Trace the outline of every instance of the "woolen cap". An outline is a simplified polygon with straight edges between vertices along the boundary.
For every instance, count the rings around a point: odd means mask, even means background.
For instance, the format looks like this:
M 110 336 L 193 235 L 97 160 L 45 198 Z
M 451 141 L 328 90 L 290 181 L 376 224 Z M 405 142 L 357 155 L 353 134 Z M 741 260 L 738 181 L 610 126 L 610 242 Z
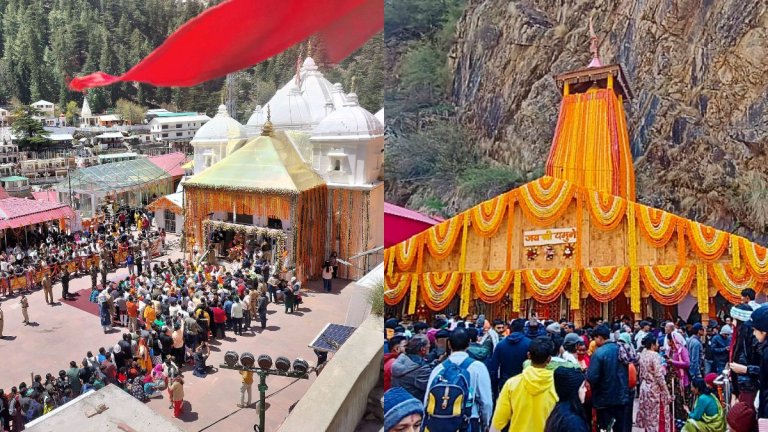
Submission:
M 384 393 L 384 430 L 388 431 L 392 429 L 404 418 L 410 415 L 415 414 L 423 415 L 423 408 L 422 403 L 401 387 L 393 387 Z
M 768 305 L 764 305 L 754 311 L 751 315 L 752 323 L 752 327 L 757 330 L 765 332 L 768 332 Z
M 753 313 L 753 309 L 748 305 L 740 304 L 732 307 L 730 311 L 731 317 L 741 322 L 745 322 L 749 321 Z
M 730 408 L 726 419 L 731 431 L 738 432 L 751 432 L 755 429 L 756 417 L 755 409 L 751 405 L 744 402 L 739 402 Z
M 554 370 L 554 379 L 555 389 L 560 401 L 574 400 L 574 399 L 578 398 L 578 391 L 585 379 L 583 374 L 578 368 L 564 367 L 560 367 Z

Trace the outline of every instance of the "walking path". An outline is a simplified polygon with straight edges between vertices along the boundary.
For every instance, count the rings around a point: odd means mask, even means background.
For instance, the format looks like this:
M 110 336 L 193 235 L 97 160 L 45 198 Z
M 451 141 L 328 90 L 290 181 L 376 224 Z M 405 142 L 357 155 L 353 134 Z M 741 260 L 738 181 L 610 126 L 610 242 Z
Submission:
M 18 295 L 1 301 L 5 316 L 4 340 L 0 340 L 0 388 L 7 390 L 23 381 L 31 383 L 30 374 L 56 373 L 61 369 L 66 369 L 70 360 L 80 362 L 89 350 L 96 353 L 99 347 L 107 348 L 118 341 L 122 330 L 104 335 L 98 316 L 61 300 L 61 286 L 58 282 L 54 287 L 54 297 L 60 300 L 53 306 L 46 305 L 41 290 L 28 295 L 31 326 L 23 325 Z M 228 339 L 214 345 L 207 364 L 217 366 L 223 361 L 224 352 L 231 350 L 241 353 L 247 351 L 257 356 L 262 353 L 268 354 L 274 359 L 282 354 L 292 360 L 298 357 L 305 359 L 311 364 L 316 363 L 316 356 L 307 345 L 328 322 L 344 324 L 347 306 L 362 307 L 359 299 L 350 303 L 352 297 L 361 298 L 353 291 L 363 289 L 345 281 L 334 280 L 333 293 L 322 293 L 322 281 L 309 281 L 303 305 L 293 314 L 284 314 L 282 304 L 270 304 L 266 331 L 255 330 L 238 337 L 227 331 Z M 239 402 L 240 375 L 235 371 L 221 369 L 203 378 L 197 378 L 189 371 L 184 371 L 186 408 L 181 418 L 175 421 L 186 431 L 224 431 L 229 432 L 250 430 L 258 420 L 258 378 L 254 376 L 253 395 L 254 403 L 251 408 L 240 409 L 236 406 Z M 315 378 L 313 374 L 308 381 L 270 376 L 267 381 L 269 388 L 266 395 L 275 394 L 267 399 L 266 431 L 275 431 L 288 414 L 289 410 L 304 394 Z M 168 409 L 167 393 L 162 398 L 150 400 L 147 405 L 154 410 L 172 419 L 172 410 Z M 70 293 L 84 290 L 82 296 L 90 290 L 90 278 L 86 276 L 70 281 Z M 110 280 L 127 277 L 127 269 L 123 268 L 110 275 Z M 181 258 L 180 251 L 171 251 L 170 258 Z

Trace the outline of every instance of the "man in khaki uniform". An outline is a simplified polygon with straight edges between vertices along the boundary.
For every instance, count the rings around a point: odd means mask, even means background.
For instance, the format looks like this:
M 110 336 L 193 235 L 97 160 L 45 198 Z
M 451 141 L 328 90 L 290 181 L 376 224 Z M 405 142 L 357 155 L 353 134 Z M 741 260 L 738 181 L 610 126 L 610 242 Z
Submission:
M 25 325 L 29 325 L 28 309 L 29 303 L 28 305 L 28 300 L 25 295 L 22 295 L 20 302 L 21 307 L 23 316 L 24 318 L 23 322 Z
M 54 302 L 52 291 L 52 286 L 49 275 L 45 273 L 41 282 L 44 292 L 46 303 L 52 305 Z

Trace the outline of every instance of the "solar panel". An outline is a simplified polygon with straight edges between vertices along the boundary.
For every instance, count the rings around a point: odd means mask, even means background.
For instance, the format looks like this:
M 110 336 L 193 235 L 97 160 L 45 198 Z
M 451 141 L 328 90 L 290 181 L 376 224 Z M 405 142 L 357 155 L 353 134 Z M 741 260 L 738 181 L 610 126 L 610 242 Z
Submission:
M 336 352 L 346 341 L 356 329 L 355 327 L 346 326 L 342 325 L 329 323 L 325 327 L 308 346 L 311 348 L 321 351 L 328 352 Z

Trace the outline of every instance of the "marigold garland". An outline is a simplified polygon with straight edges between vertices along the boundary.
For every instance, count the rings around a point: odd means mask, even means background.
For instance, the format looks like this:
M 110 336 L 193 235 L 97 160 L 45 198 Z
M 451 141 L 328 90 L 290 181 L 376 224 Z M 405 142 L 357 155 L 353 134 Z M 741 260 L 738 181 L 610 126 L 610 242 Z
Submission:
M 396 246 L 392 246 L 392 247 L 386 249 L 386 251 L 389 251 L 388 260 L 385 256 L 385 264 L 387 267 L 387 273 L 390 277 L 394 273 L 396 252 Z
M 545 176 L 528 183 L 518 188 L 518 192 L 521 209 L 527 218 L 533 223 L 540 226 L 545 226 L 550 225 L 560 218 L 567 209 L 574 195 L 574 186 L 572 183 L 551 177 Z
M 687 261 L 687 256 L 688 252 L 685 241 L 686 221 L 683 219 L 679 219 L 677 226 L 678 239 L 677 241 L 678 265 L 685 265 Z
M 678 217 L 662 210 L 635 203 L 635 209 L 640 228 L 640 232 L 654 247 L 659 248 L 663 247 L 668 243 L 675 231 L 678 224 Z
M 464 214 L 463 219 L 462 240 L 460 254 L 459 267 L 459 271 L 464 272 L 466 268 L 467 250 L 468 232 L 468 228 L 470 219 L 468 215 Z
M 596 227 L 604 231 L 610 231 L 616 229 L 622 221 L 626 212 L 627 200 L 604 192 L 596 191 L 586 191 L 587 198 L 590 215 L 593 222 Z
M 484 302 L 491 304 L 500 301 L 508 291 L 509 287 L 515 276 L 514 272 L 508 271 L 482 271 L 472 273 L 472 278 L 478 298 Z
M 516 194 L 514 190 L 506 194 L 507 196 L 508 207 L 507 218 L 507 235 L 506 242 L 507 240 L 506 261 L 506 269 L 512 269 L 513 235 L 514 207 L 514 203 L 516 199 Z
M 426 244 L 431 256 L 439 260 L 446 258 L 452 253 L 457 240 L 462 230 L 464 214 L 460 214 L 455 217 L 449 219 L 439 224 L 433 226 L 426 230 L 425 236 Z
M 513 294 L 513 312 L 520 312 L 521 305 L 522 299 L 522 275 L 520 270 L 514 271 Z
M 475 233 L 482 237 L 489 238 L 495 235 L 502 223 L 507 209 L 507 194 L 501 194 L 476 206 L 469 210 L 469 214 L 471 217 L 471 223 Z
M 697 301 L 700 313 L 705 314 L 709 312 L 708 280 L 707 282 L 708 277 L 707 266 L 703 263 L 696 264 L 697 276 Z
M 570 279 L 572 270 L 569 268 L 553 268 L 551 269 L 529 269 L 523 270 L 522 274 L 525 280 L 526 286 L 532 297 L 537 301 L 541 303 L 548 303 L 557 299 L 563 291 Z
M 580 295 L 580 273 L 577 269 L 572 270 L 571 283 L 570 302 L 571 310 L 580 310 L 580 303 L 581 299 Z
M 752 242 L 743 239 L 739 242 L 743 245 L 741 250 L 743 259 L 747 265 L 747 267 L 752 275 L 758 280 L 762 282 L 768 282 L 768 249 Z
M 413 315 L 416 311 L 416 307 L 418 296 L 418 284 L 420 279 L 418 275 L 414 275 L 411 279 L 411 284 L 409 298 L 408 314 Z
M 613 300 L 623 290 L 630 275 L 630 267 L 622 266 L 617 267 L 595 267 L 583 269 L 581 273 L 584 284 L 588 293 L 596 300 L 603 303 Z
M 431 273 L 425 273 L 421 275 L 420 280 L 422 288 L 422 298 L 427 307 L 434 311 L 439 311 L 448 306 L 456 294 L 460 285 L 463 280 L 463 274 L 458 272 L 433 272 Z
M 406 272 L 410 270 L 415 262 L 418 254 L 419 244 L 422 240 L 422 234 L 417 234 L 395 246 L 395 255 L 397 266 L 400 271 Z
M 471 290 L 471 273 L 464 273 L 462 279 L 462 290 L 460 300 L 460 307 L 459 314 L 461 317 L 465 317 L 469 314 L 470 304 L 472 299 Z
M 732 234 L 730 237 L 730 245 L 729 247 L 732 260 L 732 266 L 735 268 L 741 268 L 740 252 L 740 248 L 739 244 L 740 240 L 740 237 Z
M 694 251 L 701 259 L 709 262 L 717 260 L 723 255 L 729 244 L 729 234 L 711 227 L 689 220 L 687 223 L 686 229 Z
M 743 289 L 750 288 L 758 292 L 763 284 L 750 272 L 745 268 L 735 269 L 731 264 L 725 263 L 711 263 L 709 266 L 709 271 L 713 284 L 724 298 L 732 303 L 739 303 L 741 300 L 741 292 Z
M 384 293 L 384 300 L 387 305 L 392 306 L 396 305 L 401 302 L 407 293 L 410 287 L 413 274 L 409 273 L 398 273 L 392 276 L 385 276 L 385 285 L 386 289 Z
M 639 268 L 642 279 L 649 292 L 657 301 L 663 305 L 674 305 L 680 302 L 690 291 L 695 274 L 693 267 L 688 266 L 662 265 L 660 266 L 643 266 Z
M 633 313 L 640 313 L 641 305 L 641 296 L 638 273 L 635 269 L 637 268 L 637 244 L 639 240 L 637 234 L 635 207 L 634 205 L 627 205 L 628 245 L 629 258 L 630 268 L 632 269 L 631 276 L 632 278 L 630 288 L 630 308 Z

